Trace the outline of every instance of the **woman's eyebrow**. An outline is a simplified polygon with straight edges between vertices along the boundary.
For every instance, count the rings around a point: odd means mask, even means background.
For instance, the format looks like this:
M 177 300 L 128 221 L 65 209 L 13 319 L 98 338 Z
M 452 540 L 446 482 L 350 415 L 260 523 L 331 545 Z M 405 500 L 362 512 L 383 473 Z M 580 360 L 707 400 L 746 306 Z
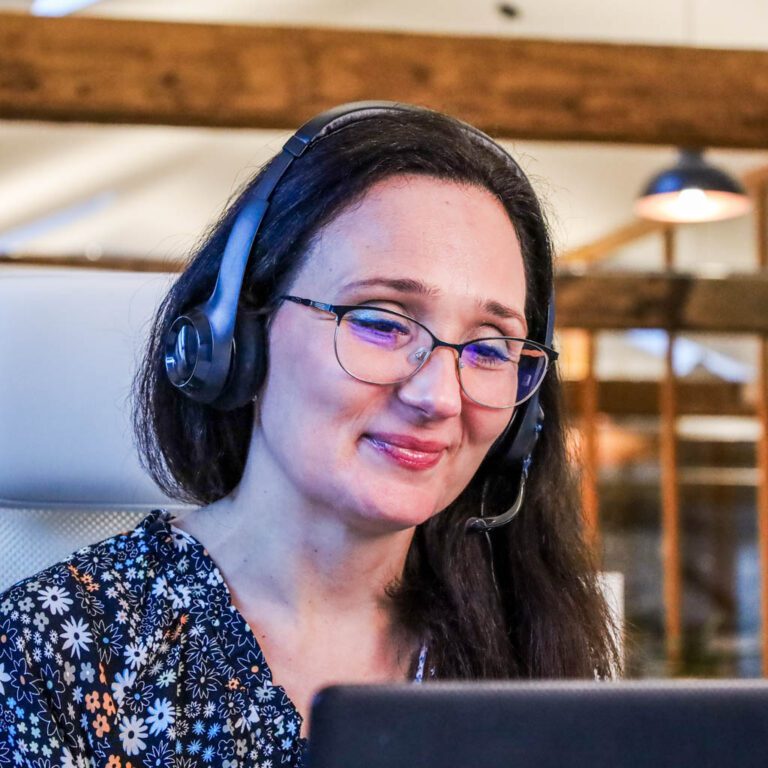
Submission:
M 409 293 L 427 296 L 437 296 L 441 293 L 440 289 L 413 278 L 400 278 L 372 277 L 366 279 L 358 280 L 345 284 L 343 290 L 348 290 L 369 287 L 386 287 L 404 293 Z M 516 310 L 495 300 L 478 300 L 477 304 L 483 312 L 501 319 L 513 319 L 518 321 L 523 328 L 527 330 L 527 323 L 523 314 Z
M 479 303 L 483 310 L 489 314 L 493 315 L 502 319 L 516 319 L 527 332 L 527 322 L 523 314 L 514 309 L 494 300 L 489 300 Z
M 420 280 L 408 278 L 396 278 L 372 277 L 347 283 L 344 287 L 345 290 L 354 289 L 365 287 L 387 287 L 400 292 L 431 296 L 439 295 L 439 289 L 429 286 Z

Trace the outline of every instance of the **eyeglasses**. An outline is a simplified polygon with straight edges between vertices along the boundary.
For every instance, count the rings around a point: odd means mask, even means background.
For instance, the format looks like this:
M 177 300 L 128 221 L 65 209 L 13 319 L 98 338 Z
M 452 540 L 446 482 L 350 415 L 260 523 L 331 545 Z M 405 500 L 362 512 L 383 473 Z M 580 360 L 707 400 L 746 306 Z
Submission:
M 503 336 L 478 338 L 459 344 L 453 344 L 440 340 L 426 327 L 414 319 L 391 310 L 365 305 L 334 305 L 285 294 L 282 299 L 334 315 L 336 319 L 334 342 L 336 358 L 344 371 L 359 381 L 380 385 L 390 385 L 404 382 L 417 373 L 426 363 L 436 348 L 447 347 L 457 352 L 457 373 L 462 391 L 473 402 L 489 408 L 508 409 L 523 403 L 535 393 L 544 379 L 550 362 L 557 359 L 558 353 L 547 346 L 525 339 Z

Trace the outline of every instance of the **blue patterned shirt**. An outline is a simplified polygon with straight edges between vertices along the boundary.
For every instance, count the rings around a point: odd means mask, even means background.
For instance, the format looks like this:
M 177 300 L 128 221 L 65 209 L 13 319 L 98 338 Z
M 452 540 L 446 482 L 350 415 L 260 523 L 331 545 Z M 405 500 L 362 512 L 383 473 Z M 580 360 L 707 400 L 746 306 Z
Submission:
M 13 586 L 0 597 L 0 765 L 46 768 L 95 765 L 110 768 L 187 768 L 211 766 L 226 768 L 290 768 L 304 765 L 307 744 L 300 736 L 302 718 L 282 687 L 273 683 L 272 675 L 252 630 L 234 606 L 221 574 L 200 542 L 171 525 L 170 513 L 156 509 L 137 528 L 78 551 L 67 560 Z M 415 681 L 422 680 L 427 649 L 422 647 Z

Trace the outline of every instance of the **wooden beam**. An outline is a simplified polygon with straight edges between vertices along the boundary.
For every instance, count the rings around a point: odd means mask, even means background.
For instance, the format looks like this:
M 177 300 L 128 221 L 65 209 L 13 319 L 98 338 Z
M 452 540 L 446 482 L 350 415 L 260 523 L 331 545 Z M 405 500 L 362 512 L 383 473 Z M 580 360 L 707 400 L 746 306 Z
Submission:
M 645 273 L 601 272 L 585 274 L 559 273 L 557 281 L 557 318 L 559 326 L 595 329 L 660 328 L 681 331 L 768 333 L 768 272 L 734 275 L 724 278 L 710 278 L 674 273 Z
M 585 245 L 567 251 L 559 256 L 559 264 L 578 262 L 583 265 L 601 261 L 612 255 L 623 246 L 636 241 L 651 234 L 661 233 L 672 228 L 671 224 L 641 219 L 636 219 Z
M 768 52 L 570 42 L 506 38 L 448 36 L 353 30 L 166 23 L 73 17 L 53 19 L 3 13 L 0 25 L 0 116 L 17 119 L 272 128 L 290 128 L 333 104 L 375 98 L 417 103 L 447 111 L 473 123 L 496 136 L 567 141 L 611 141 L 658 144 L 764 148 L 768 143 L 768 102 L 765 91 Z
M 21 256 L 17 255 L 11 256 L 0 253 L 0 267 L 29 267 L 75 269 L 86 269 L 110 271 L 147 272 L 166 272 L 173 273 L 182 271 L 184 265 L 181 261 L 173 259 L 109 256 L 92 259 L 77 255 L 59 256 L 25 255 Z
M 755 403 L 749 396 L 746 386 L 738 383 L 713 380 L 709 381 L 677 381 L 678 405 L 677 414 L 684 415 L 752 416 L 755 412 Z M 602 380 L 597 383 L 597 400 L 596 411 L 614 416 L 657 416 L 660 412 L 660 395 L 658 383 L 654 381 Z M 571 416 L 578 416 L 581 412 L 585 389 L 588 385 L 583 381 L 564 381 L 564 392 L 567 409 Z

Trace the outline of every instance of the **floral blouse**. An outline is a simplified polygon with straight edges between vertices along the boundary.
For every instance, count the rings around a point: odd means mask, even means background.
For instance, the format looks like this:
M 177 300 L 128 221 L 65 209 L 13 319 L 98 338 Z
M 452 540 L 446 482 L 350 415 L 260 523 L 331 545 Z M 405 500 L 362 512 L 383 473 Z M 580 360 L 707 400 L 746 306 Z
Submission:
M 300 735 L 302 718 L 282 687 L 273 683 L 271 671 L 251 630 L 233 604 L 226 584 L 204 547 L 190 535 L 172 526 L 170 513 L 156 509 L 135 529 L 80 550 L 67 560 L 13 586 L 0 597 L 0 765 L 48 768 L 92 765 L 109 768 L 189 768 L 199 766 L 270 768 L 304 766 L 307 743 Z M 423 678 L 426 649 L 421 649 L 415 681 Z

